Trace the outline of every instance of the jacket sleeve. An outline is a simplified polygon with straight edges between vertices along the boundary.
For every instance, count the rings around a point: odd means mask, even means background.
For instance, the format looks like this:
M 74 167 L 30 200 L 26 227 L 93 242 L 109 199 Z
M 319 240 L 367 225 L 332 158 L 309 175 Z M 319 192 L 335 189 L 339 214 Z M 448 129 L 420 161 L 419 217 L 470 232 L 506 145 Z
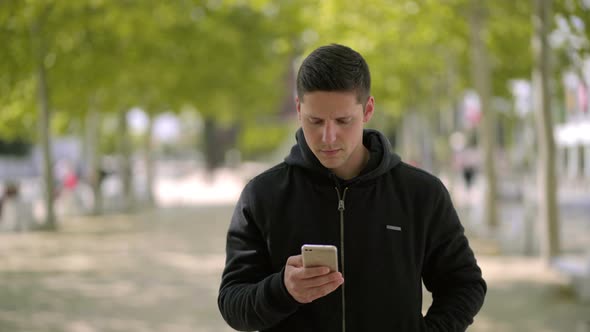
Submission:
M 439 181 L 438 192 L 433 202 L 434 206 L 433 213 L 428 217 L 427 243 L 423 268 L 423 281 L 426 287 L 432 294 L 433 302 L 425 317 L 427 331 L 464 331 L 473 321 L 474 317 L 482 307 L 487 287 L 468 241 L 446 188 Z
M 252 182 L 250 182 L 243 191 L 234 211 L 227 235 L 226 250 L 226 264 L 223 272 L 218 299 L 218 306 L 223 317 L 228 324 L 235 329 L 245 331 L 267 329 L 275 325 L 296 311 L 299 305 L 287 291 L 283 280 L 284 268 L 278 272 L 272 270 L 270 257 L 263 234 L 254 219 L 253 208 L 250 203 L 252 194 Z

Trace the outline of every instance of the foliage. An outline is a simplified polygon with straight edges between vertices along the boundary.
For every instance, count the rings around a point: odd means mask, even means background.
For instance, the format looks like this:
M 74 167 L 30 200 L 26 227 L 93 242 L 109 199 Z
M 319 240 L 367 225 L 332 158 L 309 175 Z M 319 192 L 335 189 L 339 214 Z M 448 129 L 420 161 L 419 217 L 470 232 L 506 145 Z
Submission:
M 240 133 L 239 145 L 239 149 L 242 153 L 243 157 L 247 159 L 252 159 L 270 154 L 278 146 L 284 141 L 285 137 L 293 136 L 291 124 L 285 123 L 262 123 L 250 121 L 245 124 L 243 129 Z
M 469 73 L 469 18 L 471 1 L 465 0 L 371 0 L 362 2 L 349 0 L 301 1 L 286 0 L 214 1 L 193 0 L 181 1 L 106 1 L 8 0 L 0 3 L 0 40 L 4 48 L 0 55 L 0 138 L 35 137 L 37 116 L 31 28 L 37 22 L 41 23 L 46 55 L 43 61 L 47 69 L 55 132 L 71 131 L 81 126 L 72 126 L 70 122 L 80 122 L 90 106 L 106 114 L 137 106 L 153 114 L 170 110 L 178 112 L 188 104 L 204 117 L 212 117 L 224 124 L 247 122 L 277 114 L 283 101 L 291 97 L 289 70 L 294 61 L 319 45 L 334 42 L 347 44 L 364 54 L 371 67 L 378 110 L 388 114 L 386 118 L 395 123 L 404 112 L 421 111 L 438 112 L 456 103 L 471 84 Z M 485 38 L 491 57 L 494 96 L 509 97 L 508 82 L 515 78 L 529 78 L 532 66 L 530 46 L 531 31 L 531 1 L 485 1 L 488 26 Z M 572 63 L 587 53 L 589 13 L 582 0 L 556 0 L 557 15 L 572 31 L 565 62 Z M 247 151 L 256 151 L 261 143 L 249 138 L 240 144 Z M 253 137 L 261 135 L 262 126 L 247 126 Z

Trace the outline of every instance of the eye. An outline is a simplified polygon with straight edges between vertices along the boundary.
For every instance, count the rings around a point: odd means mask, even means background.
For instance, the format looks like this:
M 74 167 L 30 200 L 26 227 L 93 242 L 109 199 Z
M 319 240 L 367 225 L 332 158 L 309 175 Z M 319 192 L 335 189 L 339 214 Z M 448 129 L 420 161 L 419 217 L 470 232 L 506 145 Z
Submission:
M 352 120 L 353 119 L 349 117 L 347 118 L 343 118 L 336 120 L 339 122 L 337 123 L 344 124 L 349 124 Z
M 311 124 L 318 125 L 322 123 L 322 120 L 321 119 L 313 118 L 309 118 L 309 121 Z

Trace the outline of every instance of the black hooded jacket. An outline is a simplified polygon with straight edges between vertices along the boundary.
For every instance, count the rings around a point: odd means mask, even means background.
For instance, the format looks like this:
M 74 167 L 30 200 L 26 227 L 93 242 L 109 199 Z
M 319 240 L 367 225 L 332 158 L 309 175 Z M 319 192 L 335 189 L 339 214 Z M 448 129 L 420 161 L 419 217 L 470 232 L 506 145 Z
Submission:
M 398 156 L 390 152 L 390 145 L 383 135 L 373 130 L 364 130 L 363 143 L 370 151 L 368 166 L 355 178 L 347 181 L 340 180 L 321 164 L 306 144 L 303 134 L 300 129 L 296 134 L 297 142 L 284 162 L 255 177 L 246 185 L 238 202 L 228 231 L 226 249 L 227 257 L 218 299 L 218 303 L 222 316 L 236 330 L 287 331 L 342 331 L 343 319 L 347 332 L 366 331 L 464 331 L 483 304 L 486 286 L 446 189 L 436 177 L 402 162 Z M 339 264 L 343 273 L 344 284 L 331 294 L 307 304 L 299 304 L 286 290 L 283 278 L 285 264 L 289 256 L 300 254 L 302 245 L 307 243 L 336 245 L 341 255 Z M 422 282 L 433 295 L 433 303 L 426 315 L 422 316 Z M 342 291 L 345 299 L 345 316 L 342 311 Z

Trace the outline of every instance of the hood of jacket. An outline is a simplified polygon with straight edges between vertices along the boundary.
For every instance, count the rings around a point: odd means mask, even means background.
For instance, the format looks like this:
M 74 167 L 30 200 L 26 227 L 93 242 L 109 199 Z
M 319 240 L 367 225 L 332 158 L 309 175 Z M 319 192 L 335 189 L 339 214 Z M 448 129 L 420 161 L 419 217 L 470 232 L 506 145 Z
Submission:
M 401 159 L 398 155 L 391 152 L 391 146 L 386 137 L 377 130 L 369 129 L 364 129 L 363 134 L 363 145 L 370 151 L 370 157 L 368 163 L 358 176 L 345 182 L 360 182 L 374 179 L 389 171 L 400 163 Z M 311 150 L 306 141 L 302 130 L 300 127 L 296 133 L 297 143 L 292 147 L 289 155 L 285 158 L 285 162 L 289 165 L 295 166 L 303 168 L 316 175 L 331 178 L 337 178 L 330 169 L 324 167 Z

